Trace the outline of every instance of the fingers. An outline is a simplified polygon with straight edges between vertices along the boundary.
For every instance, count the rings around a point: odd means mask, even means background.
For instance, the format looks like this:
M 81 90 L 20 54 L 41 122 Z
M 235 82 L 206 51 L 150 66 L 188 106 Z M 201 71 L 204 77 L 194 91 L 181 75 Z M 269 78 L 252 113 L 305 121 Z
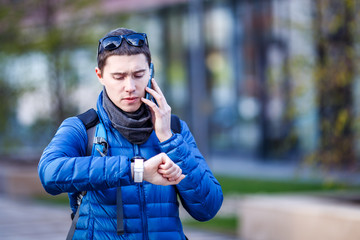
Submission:
M 155 110 L 159 107 L 154 102 L 150 100 L 145 98 L 141 98 L 142 102 L 143 102 L 147 105 L 148 105 L 150 109 L 154 114 L 155 112 Z
M 153 89 L 157 92 L 155 93 L 159 93 L 157 94 L 163 97 L 164 97 L 164 95 L 159 86 L 153 77 L 152 81 L 152 85 Z M 150 90 L 152 90 L 151 88 Z
M 182 169 L 169 158 L 167 154 L 163 153 L 161 155 L 162 160 L 162 164 L 159 165 L 158 173 L 160 173 L 163 177 L 168 179 L 170 182 L 177 181 L 182 175 Z
M 157 185 L 175 185 L 179 183 L 186 176 L 182 173 L 182 169 L 170 159 L 166 153 L 161 153 L 145 161 L 144 166 L 144 180 Z
M 165 97 L 159 86 L 156 82 L 154 78 L 152 80 L 152 88 L 146 87 L 146 89 L 144 89 L 154 97 L 156 101 L 159 106 L 159 108 L 166 108 L 168 105 Z M 148 103 L 148 101 L 143 101 L 148 99 L 145 98 L 142 98 L 143 102 Z M 157 106 L 156 103 L 155 106 Z M 151 100 L 150 102 L 152 102 Z
M 146 104 L 149 108 L 151 112 L 152 116 L 152 120 L 154 127 L 155 132 L 160 142 L 163 142 L 169 139 L 172 135 L 170 122 L 171 120 L 171 108 L 168 104 L 161 90 L 154 79 L 152 79 L 153 89 L 146 87 L 146 91 L 153 96 L 156 101 L 156 103 L 145 98 L 141 98 L 142 102 Z
M 186 176 L 183 174 L 181 174 L 181 175 L 178 179 L 174 180 L 170 181 L 172 180 L 169 180 L 169 185 L 176 185 L 180 183 Z
M 170 174 L 180 167 L 174 163 L 168 156 L 166 153 L 162 153 L 160 154 L 162 161 L 162 162 L 159 166 L 159 171 L 160 171 L 164 174 Z
M 160 165 L 159 166 L 160 169 L 168 170 L 169 169 L 175 165 L 176 165 L 168 156 L 168 155 L 164 153 L 163 152 L 161 157 L 162 159 L 162 164 Z
M 160 119 L 165 117 L 168 118 L 171 116 L 171 107 L 168 105 L 166 100 L 164 96 L 159 94 L 152 89 L 151 89 L 147 87 L 146 90 L 147 91 L 155 98 L 156 102 L 155 104 L 155 102 L 145 98 L 141 98 L 142 102 L 149 106 L 149 108 L 152 113 L 155 117 Z
M 175 180 L 179 178 L 181 176 L 182 172 L 181 168 L 179 166 L 175 165 L 175 166 L 167 170 L 159 169 L 158 172 L 163 175 L 163 177 L 167 178 L 171 181 Z

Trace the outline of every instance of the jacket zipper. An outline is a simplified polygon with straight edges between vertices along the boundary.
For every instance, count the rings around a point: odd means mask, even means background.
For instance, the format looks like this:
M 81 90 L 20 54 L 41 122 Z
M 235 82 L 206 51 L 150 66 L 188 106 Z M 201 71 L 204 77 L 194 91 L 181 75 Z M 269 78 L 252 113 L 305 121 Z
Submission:
M 145 200 L 145 195 L 143 183 L 139 183 L 136 185 L 138 185 L 140 204 L 141 214 L 142 226 L 143 230 L 144 240 L 148 240 L 149 239 L 148 235 L 147 220 L 145 208 L 146 203 Z M 133 144 L 134 148 L 134 156 L 141 156 L 140 154 L 140 150 L 139 145 L 135 144 Z M 121 142 L 120 139 L 120 133 L 117 131 L 113 130 L 113 132 L 115 135 L 115 137 L 119 143 Z
M 145 196 L 144 185 L 143 183 L 139 183 L 138 186 L 140 197 L 140 205 L 141 211 L 142 225 L 144 238 L 145 240 L 149 239 L 148 234 L 148 228 L 146 213 L 146 201 Z M 134 145 L 134 150 L 135 156 L 141 156 L 140 154 L 140 150 L 138 145 Z

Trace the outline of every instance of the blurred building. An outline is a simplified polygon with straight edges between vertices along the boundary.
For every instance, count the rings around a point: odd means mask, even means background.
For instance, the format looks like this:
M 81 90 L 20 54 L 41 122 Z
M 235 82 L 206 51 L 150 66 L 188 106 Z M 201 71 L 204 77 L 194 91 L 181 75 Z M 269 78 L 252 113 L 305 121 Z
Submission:
M 313 4 L 311 0 L 260 0 L 256 1 L 224 0 L 152 0 L 121 1 L 109 0 L 100 2 L 100 8 L 95 9 L 111 21 L 94 23 L 91 31 L 99 38 L 111 29 L 122 26 L 147 33 L 155 67 L 155 77 L 159 81 L 172 108 L 173 112 L 188 122 L 202 152 L 207 155 L 238 156 L 266 159 L 292 159 L 311 152 L 317 148 L 319 131 L 316 101 L 316 91 L 313 79 L 315 58 L 312 21 Z M 77 67 L 72 73 L 78 77 L 78 85 L 69 97 L 79 113 L 95 106 L 94 96 L 101 90 L 93 71 L 96 61 L 95 50 L 97 45 L 94 40 L 93 49 L 81 48 L 71 53 L 71 63 Z M 23 123 L 30 125 L 40 116 L 47 115 L 52 106 L 43 100 L 50 97 L 45 83 L 39 89 L 23 96 L 19 99 L 18 116 Z M 24 56 L 12 63 L 16 66 L 23 64 L 24 59 L 38 71 L 46 70 L 46 59 L 39 53 Z M 94 9 L 82 13 L 88 22 L 100 19 L 91 19 Z M 41 79 L 47 79 L 46 73 L 42 73 Z M 20 77 L 12 74 L 12 79 Z M 21 68 L 17 74 L 22 75 Z M 65 23 L 67 17 L 62 16 Z
M 286 1 L 282 0 L 262 1 L 240 1 L 232 0 L 218 1 L 214 0 L 200 1 L 196 0 L 164 5 L 151 11 L 139 12 L 134 17 L 138 23 L 144 20 L 143 30 L 149 33 L 151 48 L 155 57 L 156 77 L 162 84 L 174 112 L 189 122 L 200 148 L 207 154 L 235 156 L 243 156 L 267 159 L 291 158 L 305 152 L 309 152 L 316 148 L 316 119 L 313 87 L 311 81 L 312 69 L 299 66 L 301 74 L 296 67 L 290 68 L 290 62 L 297 58 L 307 58 L 311 60 L 314 56 L 311 39 L 311 1 Z M 295 89 L 306 88 L 305 92 L 297 94 Z

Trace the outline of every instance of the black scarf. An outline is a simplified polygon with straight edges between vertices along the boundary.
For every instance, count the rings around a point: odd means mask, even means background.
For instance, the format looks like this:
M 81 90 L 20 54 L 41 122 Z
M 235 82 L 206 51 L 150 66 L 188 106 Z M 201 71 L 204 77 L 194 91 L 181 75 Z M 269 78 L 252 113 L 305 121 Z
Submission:
M 150 111 L 147 106 L 143 103 L 137 111 L 130 113 L 124 112 L 113 103 L 108 96 L 104 87 L 103 96 L 103 106 L 108 115 L 111 122 L 114 128 L 118 130 L 128 141 L 134 144 L 142 144 L 146 142 L 150 136 L 153 130 L 153 125 L 151 119 L 151 115 Z

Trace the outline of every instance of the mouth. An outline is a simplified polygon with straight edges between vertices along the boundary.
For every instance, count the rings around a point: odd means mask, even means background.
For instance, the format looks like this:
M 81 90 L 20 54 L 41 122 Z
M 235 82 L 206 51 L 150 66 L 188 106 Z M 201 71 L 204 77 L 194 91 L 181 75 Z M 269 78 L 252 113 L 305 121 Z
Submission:
M 123 98 L 123 102 L 124 101 L 128 103 L 133 103 L 137 101 L 139 99 L 136 97 L 125 97 L 127 98 Z

